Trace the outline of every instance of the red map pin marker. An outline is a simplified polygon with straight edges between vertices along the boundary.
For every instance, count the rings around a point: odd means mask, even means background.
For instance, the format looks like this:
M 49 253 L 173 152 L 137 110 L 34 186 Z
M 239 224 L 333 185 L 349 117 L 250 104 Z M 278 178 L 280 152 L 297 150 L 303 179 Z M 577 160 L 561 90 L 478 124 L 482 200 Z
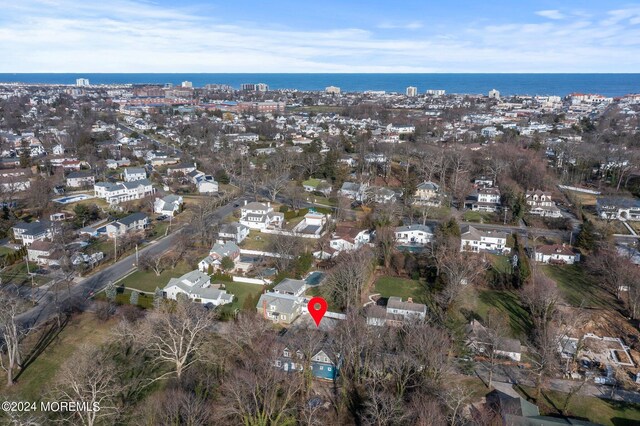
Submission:
M 327 310 L 328 305 L 325 299 L 321 297 L 313 297 L 308 303 L 308 310 L 315 322 L 317 327 L 318 327 Z

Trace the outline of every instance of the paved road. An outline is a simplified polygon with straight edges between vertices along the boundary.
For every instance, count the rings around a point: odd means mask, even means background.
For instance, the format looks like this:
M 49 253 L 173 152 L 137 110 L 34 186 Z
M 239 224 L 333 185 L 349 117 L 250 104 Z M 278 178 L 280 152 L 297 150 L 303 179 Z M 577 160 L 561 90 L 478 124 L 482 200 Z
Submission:
M 51 292 L 45 293 L 40 299 L 37 306 L 19 316 L 19 319 L 24 327 L 31 327 L 47 320 L 54 316 L 62 306 L 76 306 L 81 307 L 91 295 L 101 291 L 108 283 L 117 281 L 135 269 L 135 253 L 124 258 L 76 284 L 67 291 L 59 292 L 57 304 Z M 177 230 L 163 239 L 157 240 L 139 251 L 139 255 L 153 255 L 165 252 L 171 248 L 181 230 Z M 233 212 L 235 204 L 243 202 L 246 197 L 240 197 L 217 209 L 211 217 L 211 226 Z

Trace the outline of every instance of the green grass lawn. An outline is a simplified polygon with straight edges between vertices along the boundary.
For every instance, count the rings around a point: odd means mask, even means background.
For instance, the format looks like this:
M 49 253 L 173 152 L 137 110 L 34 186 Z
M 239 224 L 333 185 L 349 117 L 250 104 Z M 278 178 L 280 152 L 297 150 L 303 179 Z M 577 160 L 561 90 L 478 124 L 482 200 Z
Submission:
M 498 272 L 505 273 L 510 273 L 512 269 L 510 257 L 505 256 L 493 255 L 489 255 L 490 260 L 493 268 L 495 268 Z
M 515 337 L 524 338 L 533 327 L 529 313 L 522 307 L 518 294 L 512 291 L 481 290 L 477 295 L 475 307 L 472 307 L 473 311 L 485 320 L 488 312 L 492 308 L 507 315 L 512 333 Z
M 258 250 L 263 251 L 267 250 L 269 243 L 269 235 L 261 233 L 255 230 L 251 230 L 249 234 L 245 240 L 241 244 L 241 248 L 249 250 Z
M 467 222 L 484 223 L 488 223 L 495 222 L 496 215 L 492 213 L 484 212 L 480 212 L 468 210 L 463 215 L 463 220 Z
M 0 278 L 3 284 L 14 284 L 19 286 L 22 285 L 31 285 L 31 277 L 27 272 L 27 265 L 25 261 L 21 261 L 8 267 L 0 273 Z M 38 275 L 34 275 L 33 281 L 36 286 L 44 284 L 52 280 L 46 276 Z M 29 261 L 29 271 L 32 272 L 36 271 L 39 267 L 34 263 Z
M 566 302 L 574 306 L 578 306 L 602 308 L 608 308 L 611 306 L 610 295 L 600 287 L 598 285 L 595 279 L 586 273 L 581 265 L 546 265 L 541 268 L 546 275 L 556 281 L 558 287 Z
M 254 296 L 260 294 L 263 290 L 263 286 L 253 284 L 234 282 L 226 282 L 224 283 L 227 293 L 235 295 L 234 302 L 230 306 L 233 308 L 243 309 L 245 300 L 249 296 Z
M 152 271 L 146 271 L 138 270 L 117 283 L 117 285 L 136 289 L 153 293 L 156 287 L 163 288 L 168 282 L 170 278 L 176 278 L 195 269 L 185 262 L 179 262 L 174 269 L 166 269 L 158 276 Z
M 628 426 L 640 424 L 640 404 L 635 404 L 608 400 L 592 397 L 578 395 L 573 397 L 569 406 L 567 414 L 572 417 L 587 419 L 592 422 L 609 426 Z M 560 408 L 562 408 L 566 399 L 566 394 L 554 391 L 543 390 L 541 400 L 538 404 L 542 415 L 560 415 Z M 535 389 L 524 387 L 522 394 L 534 395 Z
M 410 297 L 416 302 L 418 302 L 424 299 L 426 295 L 426 293 L 422 283 L 416 280 L 397 277 L 385 276 L 381 276 L 375 281 L 374 288 L 374 293 L 378 293 L 383 297 L 388 297 L 395 296 L 400 297 L 405 300 Z
M 7 396 L 9 400 L 39 401 L 42 397 L 51 387 L 61 364 L 66 360 L 83 344 L 97 345 L 105 341 L 116 320 L 111 320 L 107 322 L 103 322 L 96 319 L 93 314 L 84 313 L 78 316 L 74 316 L 59 334 L 52 332 L 47 335 L 51 338 L 50 343 L 40 355 L 34 358 L 17 378 L 16 384 L 10 388 L 6 388 L 6 376 L 2 375 L 0 382 L 0 394 Z M 26 338 L 23 356 L 25 360 L 29 359 L 29 355 L 35 347 L 36 343 L 46 330 L 36 333 L 32 333 Z
M 15 250 L 9 248 L 4 246 L 0 246 L 0 256 L 9 254 L 15 251 Z

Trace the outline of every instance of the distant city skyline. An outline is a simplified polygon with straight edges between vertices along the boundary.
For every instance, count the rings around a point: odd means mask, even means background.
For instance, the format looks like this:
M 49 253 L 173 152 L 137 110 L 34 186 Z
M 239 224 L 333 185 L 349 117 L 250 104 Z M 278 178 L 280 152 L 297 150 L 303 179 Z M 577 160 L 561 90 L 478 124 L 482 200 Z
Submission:
M 55 72 L 91 73 L 104 72 L 176 72 L 249 73 L 253 72 L 350 73 L 375 72 L 458 73 L 624 73 L 640 71 L 640 5 L 622 1 L 498 1 L 487 3 L 470 0 L 431 4 L 416 0 L 398 2 L 328 0 L 321 2 L 274 1 L 210 2 L 188 0 L 183 2 L 118 0 L 113 1 L 25 0 L 14 2 L 0 0 L 0 73 Z

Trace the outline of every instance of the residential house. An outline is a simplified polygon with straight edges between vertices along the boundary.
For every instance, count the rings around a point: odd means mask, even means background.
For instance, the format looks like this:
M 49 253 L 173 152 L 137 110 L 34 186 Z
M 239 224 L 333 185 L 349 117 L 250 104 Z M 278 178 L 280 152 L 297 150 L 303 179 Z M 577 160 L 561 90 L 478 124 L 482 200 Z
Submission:
M 293 296 L 300 297 L 304 296 L 305 291 L 307 287 L 307 283 L 303 280 L 299 280 L 295 279 L 286 278 L 276 285 L 273 289 L 274 292 L 282 294 L 288 294 Z
M 79 188 L 91 186 L 95 184 L 95 176 L 91 172 L 87 171 L 75 171 L 68 174 L 66 178 L 66 186 L 72 188 Z
M 327 217 L 325 214 L 318 212 L 311 208 L 305 215 L 302 221 L 297 224 L 292 231 L 295 233 L 299 233 L 313 235 L 320 235 L 327 221 Z
M 258 314 L 274 322 L 288 324 L 292 323 L 303 311 L 304 299 L 293 295 L 273 292 L 267 292 L 262 294 L 256 306 Z
M 495 341 L 491 339 L 489 331 L 477 320 L 472 320 L 466 329 L 466 345 L 476 353 L 485 354 L 493 349 L 490 347 L 495 344 L 494 352 L 497 356 L 507 358 L 520 363 L 522 352 L 520 340 L 503 337 Z
M 251 229 L 281 228 L 284 221 L 284 213 L 274 212 L 270 202 L 265 203 L 255 202 L 248 203 L 245 199 L 245 203 L 240 210 L 240 217 L 239 222 Z
M 339 195 L 356 201 L 362 202 L 367 199 L 368 185 L 367 183 L 344 182 L 340 190 L 338 191 Z
M 596 209 L 599 217 L 607 220 L 615 219 L 623 221 L 636 221 L 640 220 L 640 200 L 634 198 L 622 197 L 602 197 L 597 199 Z
M 197 188 L 199 193 L 204 194 L 214 194 L 218 193 L 219 187 L 218 183 L 212 176 L 208 175 L 202 175 L 197 178 L 196 183 Z
M 117 160 L 110 159 L 106 160 L 106 164 L 107 168 L 114 170 L 120 167 L 128 167 L 131 163 L 130 159 L 125 158 L 121 158 L 123 159 Z
M 109 238 L 114 238 L 125 235 L 131 232 L 142 231 L 149 225 L 149 219 L 146 213 L 137 212 L 116 221 L 110 223 L 105 226 L 105 232 Z
M 551 193 L 539 190 L 532 191 L 527 191 L 525 197 L 526 202 L 529 207 L 529 214 L 538 215 L 543 217 L 558 218 L 563 217 L 560 210 L 552 199 Z
M 203 272 L 208 272 L 210 267 L 215 271 L 221 268 L 221 262 L 224 257 L 228 257 L 235 263 L 239 260 L 240 254 L 240 250 L 236 243 L 232 241 L 225 241 L 227 242 L 221 241 L 216 241 L 210 250 L 209 255 L 199 262 L 198 269 Z
M 309 367 L 313 376 L 318 379 L 334 381 L 338 375 L 341 361 L 340 357 L 327 347 L 324 347 L 314 354 L 309 362 Z M 302 372 L 306 363 L 303 352 L 299 350 L 294 350 L 288 347 L 284 347 L 280 355 L 274 362 L 274 366 L 286 372 Z
M 472 211 L 489 212 L 493 213 L 498 211 L 500 207 L 500 200 L 501 196 L 500 192 L 498 188 L 479 188 L 471 197 L 470 204 Z
M 170 165 L 167 169 L 167 175 L 170 176 L 182 174 L 183 175 L 187 175 L 192 172 L 196 171 L 196 167 L 195 163 L 193 164 L 181 163 L 171 166 Z
M 483 230 L 479 230 L 472 226 L 467 226 L 461 229 L 461 251 L 482 252 L 496 253 L 505 254 L 510 252 L 510 248 L 506 247 L 507 241 L 507 233 L 501 231 Z
M 123 178 L 125 182 L 132 182 L 147 179 L 147 171 L 143 168 L 136 167 L 134 168 L 124 168 Z
M 580 254 L 571 247 L 564 244 L 557 244 L 545 245 L 535 248 L 535 261 L 547 264 L 549 263 L 554 264 L 574 264 L 580 260 Z
M 331 194 L 332 188 L 330 184 L 326 180 L 320 179 L 311 178 L 302 182 L 303 187 L 306 192 L 318 192 L 322 193 L 326 198 Z
M 246 226 L 236 222 L 221 224 L 218 233 L 218 239 L 225 241 L 232 241 L 239 245 L 249 234 L 249 228 Z
M 162 215 L 173 216 L 179 212 L 183 204 L 183 197 L 181 196 L 171 194 L 166 196 L 163 198 L 156 198 L 154 205 L 154 212 Z
M 412 298 L 408 298 L 406 302 L 399 297 L 392 296 L 388 298 L 386 308 L 381 306 L 374 305 L 367 308 L 366 316 L 368 325 L 382 326 L 386 325 L 397 326 L 406 321 L 416 321 L 425 320 L 427 309 L 426 305 L 419 303 L 414 303 Z
M 195 302 L 209 305 L 217 306 L 232 303 L 234 296 L 223 290 L 211 286 L 210 277 L 206 274 L 198 270 L 194 270 L 185 274 L 178 278 L 171 278 L 168 283 L 162 290 L 166 298 L 175 300 L 182 295 Z
M 54 229 L 49 222 L 45 222 L 36 221 L 28 223 L 24 222 L 19 222 L 14 225 L 12 229 L 13 229 L 14 238 L 19 241 L 25 246 L 29 246 L 37 241 L 41 241 L 52 238 L 54 231 Z
M 374 202 L 379 204 L 392 203 L 396 202 L 400 194 L 392 189 L 384 187 L 371 187 L 369 191 L 368 198 L 373 199 Z
M 357 250 L 364 245 L 370 243 L 371 239 L 371 234 L 369 230 L 362 230 L 352 226 L 338 225 L 333 233 L 329 242 L 329 249 L 314 252 L 314 257 L 322 259 L 327 259 L 338 255 L 340 252 L 345 251 Z
M 60 265 L 61 263 L 63 252 L 60 250 L 55 249 L 52 242 L 37 240 L 30 245 L 27 250 L 27 256 L 28 260 L 36 263 L 39 265 L 48 265 L 46 266 Z
M 419 184 L 416 188 L 414 196 L 414 204 L 420 205 L 424 205 L 439 206 L 442 201 L 442 195 L 440 191 L 440 187 L 435 183 L 430 181 L 426 181 Z
M 97 198 L 105 199 L 110 205 L 115 205 L 123 202 L 140 199 L 154 194 L 155 190 L 150 181 L 144 179 L 139 181 L 114 183 L 106 182 L 97 182 L 94 186 L 94 193 Z
M 403 226 L 396 227 L 394 231 L 396 244 L 401 245 L 408 245 L 423 246 L 432 242 L 434 234 L 433 233 L 432 228 L 426 225 L 416 224 Z

